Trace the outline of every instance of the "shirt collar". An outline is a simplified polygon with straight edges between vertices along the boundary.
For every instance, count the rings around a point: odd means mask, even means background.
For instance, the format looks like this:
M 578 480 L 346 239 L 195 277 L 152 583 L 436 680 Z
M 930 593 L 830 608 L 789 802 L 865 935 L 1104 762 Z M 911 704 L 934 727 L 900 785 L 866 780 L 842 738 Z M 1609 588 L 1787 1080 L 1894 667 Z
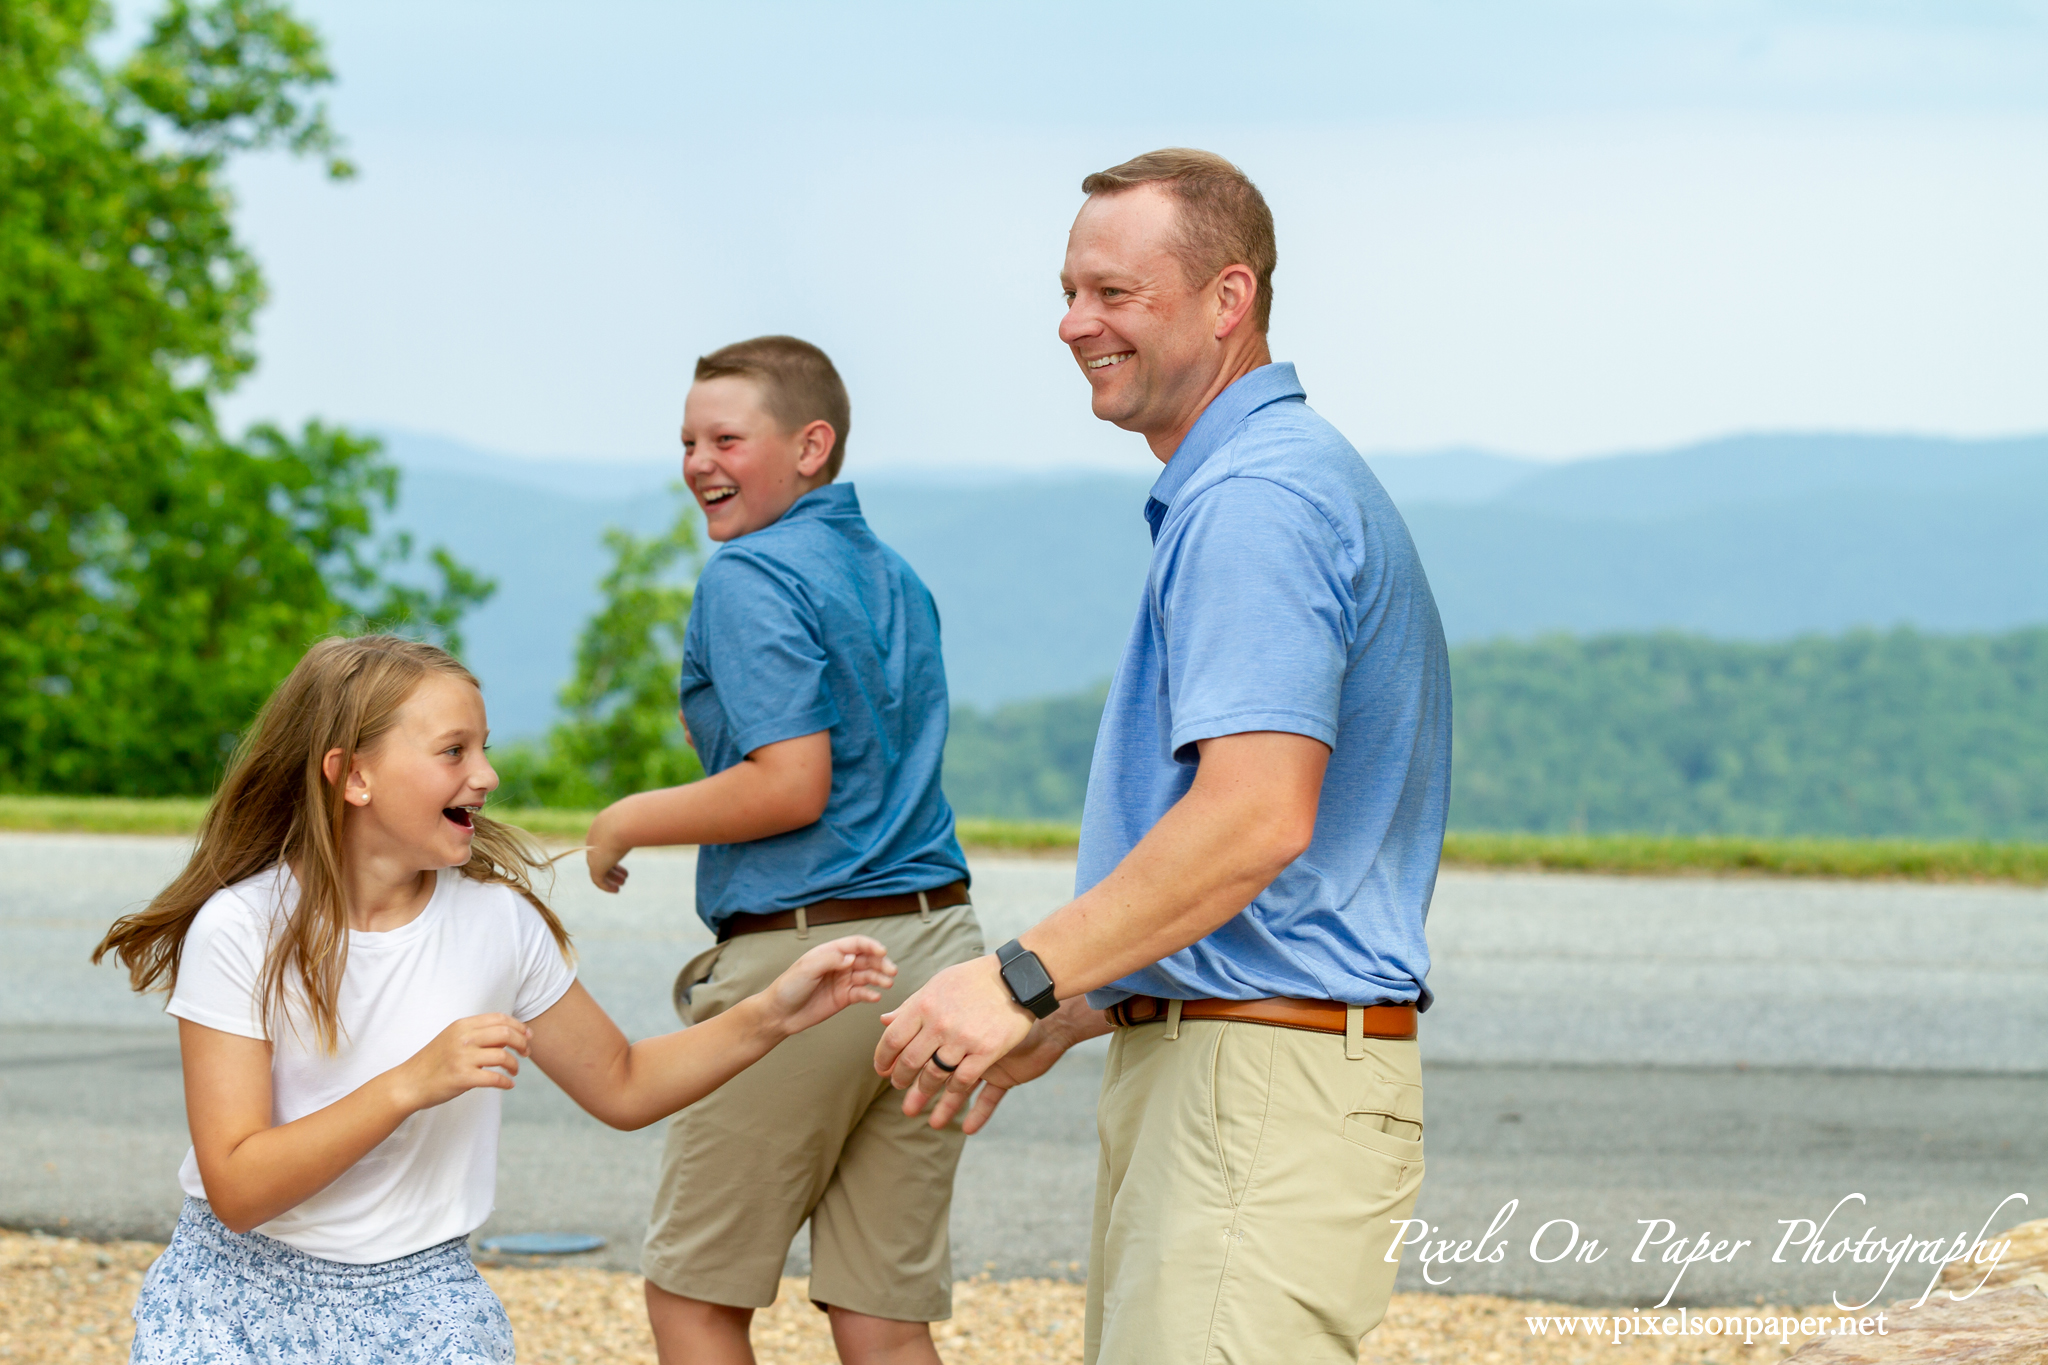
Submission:
M 1197 420 L 1155 482 L 1143 510 L 1154 539 L 1176 494 L 1249 415 L 1268 404 L 1292 398 L 1306 398 L 1291 361 L 1264 365 L 1239 378 L 1213 399 Z
M 810 517 L 861 516 L 861 511 L 854 484 L 834 482 L 807 492 L 788 508 L 777 523 Z

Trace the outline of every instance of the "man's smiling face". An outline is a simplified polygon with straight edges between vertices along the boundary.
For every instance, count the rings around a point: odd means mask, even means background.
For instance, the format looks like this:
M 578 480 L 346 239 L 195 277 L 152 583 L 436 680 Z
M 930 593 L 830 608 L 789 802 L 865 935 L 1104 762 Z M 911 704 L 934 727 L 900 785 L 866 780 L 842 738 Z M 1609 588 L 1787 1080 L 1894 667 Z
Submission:
M 1126 430 L 1153 436 L 1177 428 L 1204 396 L 1214 368 L 1215 318 L 1172 250 L 1178 210 L 1168 191 L 1149 183 L 1119 192 L 1094 194 L 1084 203 L 1070 233 L 1061 282 L 1068 304 L 1059 331 L 1091 384 L 1093 415 Z
M 757 383 L 749 378 L 730 376 L 699 381 L 688 391 L 682 433 L 684 479 L 704 513 L 710 538 L 721 543 L 774 524 L 800 496 L 819 485 L 813 476 L 824 461 L 822 453 L 811 459 L 805 433 L 831 427 L 819 421 L 798 432 L 786 431 L 768 410 Z

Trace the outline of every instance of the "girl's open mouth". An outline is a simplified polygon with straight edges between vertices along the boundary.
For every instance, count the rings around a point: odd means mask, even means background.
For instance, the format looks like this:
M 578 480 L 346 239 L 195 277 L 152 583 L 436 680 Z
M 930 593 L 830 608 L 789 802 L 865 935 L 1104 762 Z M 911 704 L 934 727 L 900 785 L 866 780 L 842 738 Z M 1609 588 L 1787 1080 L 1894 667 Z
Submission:
M 442 810 L 444 817 L 464 829 L 473 830 L 474 826 L 472 817 L 473 813 L 470 808 L 462 807 L 453 807 Z

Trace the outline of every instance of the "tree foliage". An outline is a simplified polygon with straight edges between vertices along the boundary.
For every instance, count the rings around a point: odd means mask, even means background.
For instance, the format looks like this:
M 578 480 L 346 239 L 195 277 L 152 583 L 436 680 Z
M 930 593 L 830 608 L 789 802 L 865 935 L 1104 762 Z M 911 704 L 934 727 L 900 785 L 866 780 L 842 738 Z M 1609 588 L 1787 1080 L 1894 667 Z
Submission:
M 495 800 L 507 805 L 590 809 L 631 793 L 690 782 L 704 775 L 695 752 L 685 743 L 677 712 L 682 646 L 692 599 L 689 581 L 700 561 L 693 505 L 676 489 L 681 504 L 672 527 L 662 535 L 641 537 L 615 526 L 604 535 L 614 563 L 601 582 L 602 604 L 579 638 L 575 675 L 558 696 L 563 716 L 539 745 L 513 747 L 498 762 L 502 783 Z
M 133 55 L 110 67 L 93 54 L 107 11 L 89 0 L 0 0 L 0 683 L 0 789 L 148 794 L 204 792 L 235 735 L 311 640 L 340 629 L 399 626 L 455 643 L 455 623 L 491 586 L 435 551 L 436 587 L 418 587 L 405 538 L 378 538 L 373 519 L 396 503 L 397 475 L 372 441 L 314 422 L 295 436 L 265 425 L 232 440 L 217 425 L 213 402 L 252 367 L 251 322 L 265 291 L 256 263 L 234 235 L 223 171 L 230 154 L 271 147 L 324 156 L 331 176 L 350 175 L 314 93 L 332 78 L 315 32 L 270 0 L 172 1 Z
M 1095 738 L 1108 691 L 1106 682 L 1081 693 L 1012 703 L 984 712 L 967 705 L 952 710 L 942 781 L 949 801 L 961 815 L 991 819 L 1072 821 L 1081 813 Z
M 1452 816 L 1459 828 L 1560 831 L 2048 839 L 2048 628 L 1993 635 L 1934 636 L 1903 629 L 1758 643 L 1725 642 L 1669 633 L 1493 643 L 1454 651 L 1456 726 Z

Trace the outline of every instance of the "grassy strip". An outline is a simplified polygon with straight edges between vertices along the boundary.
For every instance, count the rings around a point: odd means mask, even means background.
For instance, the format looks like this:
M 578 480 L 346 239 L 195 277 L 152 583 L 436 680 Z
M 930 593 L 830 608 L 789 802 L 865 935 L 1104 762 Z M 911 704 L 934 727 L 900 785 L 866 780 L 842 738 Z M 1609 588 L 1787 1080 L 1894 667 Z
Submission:
M 196 832 L 208 802 L 202 798 L 131 798 L 88 796 L 0 795 L 0 831 L 189 835 Z M 976 848 L 1009 851 L 1057 851 L 1073 849 L 1078 837 L 1078 825 L 963 819 L 957 823 L 962 842 Z M 550 839 L 578 840 L 585 834 L 596 811 L 494 806 L 487 811 L 492 818 Z
M 957 820 L 957 832 L 964 846 L 982 850 L 1016 852 L 1058 852 L 1074 850 L 1080 829 L 1075 825 L 972 819 Z M 581 840 L 596 812 L 531 808 L 508 808 L 489 812 L 493 818 L 548 838 Z
M 2048 844 L 1872 839 L 1760 839 L 1725 836 L 1584 835 L 1454 832 L 1445 839 L 1446 866 L 1646 875 L 1748 874 L 1778 876 L 2048 885 Z M 194 833 L 207 803 L 201 799 L 0 795 L 0 830 L 173 835 Z M 1079 827 L 1062 823 L 960 819 L 957 830 L 966 847 L 989 852 L 1060 853 L 1074 849 Z M 529 808 L 492 810 L 493 817 L 552 840 L 580 840 L 595 812 Z
M 962 818 L 957 821 L 957 832 L 964 846 L 978 850 L 1008 852 L 1071 852 L 1077 844 L 1079 828 L 1075 825 Z M 493 818 L 550 839 L 581 840 L 596 812 L 529 808 L 508 808 L 489 812 Z
M 960 818 L 955 821 L 958 837 L 964 846 L 983 850 L 1017 852 L 1070 852 L 1077 846 L 1080 826 L 1059 823 L 1007 821 L 990 819 Z
M 563 840 L 580 843 L 597 813 L 593 810 L 575 810 L 540 808 L 487 808 L 485 814 L 498 822 L 515 826 L 552 841 Z
M 24 832 L 69 832 L 167 835 L 195 833 L 208 803 L 204 798 L 133 798 L 21 795 L 0 795 L 0 830 Z
M 2038 844 L 1888 839 L 1749 838 L 1729 836 L 1578 835 L 1454 832 L 1446 837 L 1443 860 L 1447 866 L 1654 875 L 1751 874 L 1776 876 L 1959 882 L 2003 882 L 2048 885 L 2048 844 Z

